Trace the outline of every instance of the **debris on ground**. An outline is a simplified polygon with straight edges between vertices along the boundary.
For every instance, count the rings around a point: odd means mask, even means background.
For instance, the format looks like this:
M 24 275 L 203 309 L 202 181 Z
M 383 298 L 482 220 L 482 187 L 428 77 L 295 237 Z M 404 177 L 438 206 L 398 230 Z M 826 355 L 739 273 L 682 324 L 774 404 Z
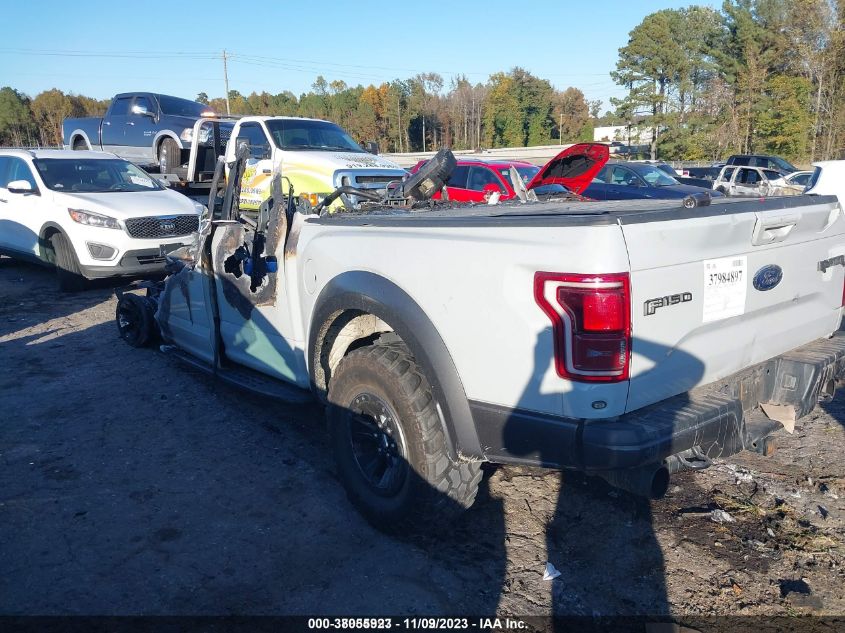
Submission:
M 735 518 L 727 512 L 723 510 L 719 509 L 714 509 L 710 514 L 711 520 L 717 523 L 731 523 L 735 522 Z
M 561 575 L 561 572 L 556 569 L 552 563 L 546 561 L 546 563 L 543 575 L 543 580 L 549 581 L 553 580 Z

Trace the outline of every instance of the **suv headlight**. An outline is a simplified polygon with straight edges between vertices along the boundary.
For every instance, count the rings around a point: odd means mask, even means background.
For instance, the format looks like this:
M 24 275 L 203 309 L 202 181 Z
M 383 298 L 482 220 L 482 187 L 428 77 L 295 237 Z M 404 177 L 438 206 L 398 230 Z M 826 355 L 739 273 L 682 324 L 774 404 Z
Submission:
M 193 139 L 193 128 L 185 128 L 180 135 L 180 139 L 187 142 L 191 142 Z
M 86 225 L 102 228 L 122 229 L 117 219 L 107 216 L 80 209 L 73 209 L 69 208 L 68 211 L 70 216 L 75 222 Z

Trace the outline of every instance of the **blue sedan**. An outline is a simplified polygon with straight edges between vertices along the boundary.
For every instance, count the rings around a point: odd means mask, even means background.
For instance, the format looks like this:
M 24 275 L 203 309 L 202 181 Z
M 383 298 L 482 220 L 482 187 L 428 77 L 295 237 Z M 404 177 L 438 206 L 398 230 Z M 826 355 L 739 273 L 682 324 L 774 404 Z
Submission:
M 700 187 L 682 184 L 663 171 L 649 164 L 625 162 L 613 162 L 604 166 L 582 195 L 596 200 L 661 199 L 683 198 L 694 193 L 708 192 L 712 197 L 721 197 L 721 193 Z

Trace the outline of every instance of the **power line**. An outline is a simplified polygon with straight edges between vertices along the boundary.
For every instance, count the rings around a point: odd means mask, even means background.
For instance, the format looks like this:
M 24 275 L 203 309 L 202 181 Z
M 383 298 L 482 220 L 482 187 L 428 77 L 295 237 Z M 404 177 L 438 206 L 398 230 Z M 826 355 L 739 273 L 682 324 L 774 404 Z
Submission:
M 162 51 L 155 52 L 143 51 L 98 51 L 26 49 L 18 49 L 0 48 L 0 54 L 15 55 L 44 56 L 79 57 L 104 58 L 156 59 L 163 59 L 177 57 L 188 59 L 213 59 L 218 56 L 214 54 L 196 52 Z
M 489 76 L 491 72 L 464 70 L 425 69 L 416 68 L 353 64 L 338 62 L 289 58 L 233 53 L 228 53 L 227 57 L 231 60 L 237 59 L 245 63 L 275 67 L 302 72 L 322 72 L 329 68 L 338 68 L 369 69 L 412 73 L 433 72 L 446 75 L 462 75 Z M 190 51 L 95 51 L 76 49 L 46 49 L 0 48 L 0 54 L 44 56 L 137 59 L 165 59 L 175 57 L 190 59 L 212 60 L 219 58 L 219 54 L 214 52 Z M 547 77 L 565 77 L 569 78 L 607 76 L 608 73 L 550 73 Z M 365 78 L 381 77 L 381 75 L 357 73 L 345 73 L 349 76 Z

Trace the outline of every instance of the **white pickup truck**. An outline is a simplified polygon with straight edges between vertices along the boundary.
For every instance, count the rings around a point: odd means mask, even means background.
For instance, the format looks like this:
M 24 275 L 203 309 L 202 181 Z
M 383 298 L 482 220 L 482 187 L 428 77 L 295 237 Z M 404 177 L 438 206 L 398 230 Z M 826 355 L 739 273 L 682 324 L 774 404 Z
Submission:
M 356 212 L 327 214 L 299 204 L 275 176 L 272 195 L 255 218 L 237 211 L 237 178 L 230 178 L 222 217 L 207 219 L 194 248 L 182 252 L 166 282 L 145 284 L 146 296 L 121 291 L 117 311 L 119 332 L 131 345 L 145 345 L 161 335 L 167 350 L 228 382 L 290 402 L 315 398 L 327 404 L 330 435 L 340 477 L 352 501 L 374 525 L 390 530 L 471 505 L 478 489 L 483 461 L 583 470 L 637 494 L 659 498 L 666 490 L 671 472 L 701 467 L 745 449 L 770 454 L 772 435 L 810 412 L 821 398 L 830 398 L 845 369 L 845 336 L 839 333 L 845 276 L 845 216 L 835 196 L 798 196 L 760 201 L 717 199 L 699 206 L 670 201 L 597 202 L 557 199 L 490 205 L 457 205 L 425 199 L 442 187 L 455 160 L 443 153 L 405 181 L 401 190 Z M 576 145 L 543 169 L 535 183 L 556 183 L 597 172 L 608 156 Z M 247 155 L 240 155 L 233 169 L 242 171 Z
M 295 117 L 250 116 L 241 118 L 235 125 L 230 135 L 236 142 L 228 142 L 226 149 L 226 161 L 233 164 L 238 146 L 245 143 L 250 149 L 250 158 L 244 173 L 240 194 L 240 208 L 245 209 L 257 209 L 263 200 L 268 198 L 272 173 L 281 168 L 287 182 L 293 186 L 298 195 L 314 206 L 342 185 L 364 190 L 383 189 L 391 182 L 401 181 L 407 172 L 396 163 L 365 151 L 339 126 L 329 121 Z M 335 202 L 335 207 L 356 205 L 361 201 L 359 197 L 345 194 Z

